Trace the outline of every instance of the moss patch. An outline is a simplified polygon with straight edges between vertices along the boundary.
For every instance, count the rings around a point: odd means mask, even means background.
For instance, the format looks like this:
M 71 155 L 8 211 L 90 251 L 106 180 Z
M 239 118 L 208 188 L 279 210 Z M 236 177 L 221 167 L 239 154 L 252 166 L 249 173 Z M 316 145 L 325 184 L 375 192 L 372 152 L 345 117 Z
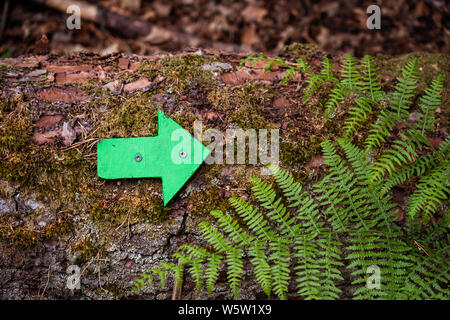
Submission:
M 167 219 L 167 208 L 163 207 L 162 200 L 158 197 L 151 197 L 148 193 L 140 194 L 137 190 L 135 193 L 131 192 L 123 192 L 119 195 L 112 193 L 104 197 L 94 204 L 90 212 L 91 218 L 96 222 L 100 229 L 123 226 L 127 226 L 139 222 L 149 222 L 153 223 L 162 222 Z
M 263 115 L 265 106 L 269 106 L 274 95 L 273 90 L 265 85 L 256 83 L 246 83 L 240 86 L 232 87 L 215 88 L 208 93 L 208 99 L 212 104 L 215 110 L 220 112 L 230 120 L 226 122 L 233 123 L 243 129 L 251 128 L 254 129 L 270 129 L 272 127 L 266 120 Z
M 223 190 L 222 190 L 216 185 L 212 185 L 202 192 L 192 193 L 190 197 L 191 205 L 188 209 L 187 213 L 202 216 L 208 216 L 211 210 L 221 210 L 225 212 L 229 206 Z
M 122 137 L 145 136 L 152 136 L 157 135 L 157 109 L 151 99 L 152 93 L 146 92 L 144 93 L 138 93 L 130 96 L 119 104 L 106 110 L 96 125 L 99 129 L 98 130 L 97 135 L 103 138 Z
M 78 264 L 83 264 L 87 262 L 98 254 L 100 248 L 96 245 L 87 237 L 82 239 L 76 243 L 73 247 L 73 251 L 77 253 L 77 257 L 76 262 Z
M 286 46 L 282 49 L 283 53 L 295 58 L 303 57 L 307 60 L 309 60 L 320 55 L 320 51 L 317 45 L 316 44 L 312 44 L 306 43 L 307 44 L 299 43 L 294 43 L 287 46 Z
M 45 228 L 41 230 L 36 230 L 25 227 L 19 227 L 11 230 L 8 219 L 4 217 L 0 217 L 0 240 L 3 244 L 20 249 L 28 249 L 36 245 L 41 244 L 46 241 L 53 239 L 61 239 L 61 238 L 74 230 L 74 225 L 72 220 L 59 220 L 49 225 Z
M 195 81 L 201 87 L 206 87 L 216 85 L 217 81 L 214 76 L 210 71 L 204 70 L 201 67 L 202 65 L 216 61 L 221 61 L 217 56 L 203 56 L 192 54 L 175 57 L 165 57 L 159 61 L 161 75 L 167 78 L 169 85 L 169 89 L 180 93 L 191 83 Z

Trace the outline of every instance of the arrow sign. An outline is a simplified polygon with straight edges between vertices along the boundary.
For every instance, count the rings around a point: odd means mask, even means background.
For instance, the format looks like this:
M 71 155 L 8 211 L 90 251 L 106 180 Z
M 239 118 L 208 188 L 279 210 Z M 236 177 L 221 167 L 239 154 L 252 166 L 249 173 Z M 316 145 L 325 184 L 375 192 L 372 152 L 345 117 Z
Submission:
M 193 138 L 191 134 L 170 118 L 166 117 L 163 112 L 158 110 L 158 135 L 153 137 L 120 138 L 102 139 L 97 142 L 97 168 L 98 176 L 105 179 L 137 178 L 154 177 L 162 179 L 162 192 L 165 206 L 195 172 L 210 153 L 210 150 L 197 140 Z

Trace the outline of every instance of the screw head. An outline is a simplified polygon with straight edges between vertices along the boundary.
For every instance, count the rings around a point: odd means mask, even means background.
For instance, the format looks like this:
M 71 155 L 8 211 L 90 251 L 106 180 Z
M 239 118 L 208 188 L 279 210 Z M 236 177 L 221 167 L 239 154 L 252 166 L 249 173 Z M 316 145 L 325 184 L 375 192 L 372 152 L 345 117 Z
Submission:
M 136 162 L 140 162 L 142 160 L 142 156 L 138 154 L 136 155 L 135 156 L 135 160 Z
M 185 157 L 186 159 L 187 154 L 183 149 L 182 152 L 181 150 L 179 154 L 180 156 L 180 157 L 184 159 Z

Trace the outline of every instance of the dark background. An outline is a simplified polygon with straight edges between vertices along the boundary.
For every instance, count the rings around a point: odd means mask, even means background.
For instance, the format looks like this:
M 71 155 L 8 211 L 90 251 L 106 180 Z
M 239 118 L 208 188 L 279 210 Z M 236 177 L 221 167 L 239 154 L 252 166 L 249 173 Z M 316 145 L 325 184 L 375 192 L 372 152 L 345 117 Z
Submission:
M 220 0 L 213 1 L 201 0 L 156 0 L 152 1 L 136 0 L 118 0 L 86 1 L 98 7 L 100 14 L 97 22 L 82 20 L 81 30 L 68 30 L 66 26 L 67 13 L 50 8 L 46 0 L 8 1 L 2 0 L 0 10 L 4 10 L 5 1 L 9 6 L 8 13 L 1 18 L 4 26 L 0 48 L 0 56 L 7 57 L 48 50 L 53 53 L 68 53 L 84 50 L 105 54 L 119 52 L 147 55 L 155 52 L 181 50 L 191 46 L 243 52 L 263 52 L 267 54 L 278 54 L 284 46 L 294 42 L 315 43 L 323 50 L 332 54 L 351 53 L 358 55 L 380 53 L 397 54 L 415 51 L 450 53 L 450 28 L 449 1 L 439 0 L 344 1 L 300 1 L 288 0 L 268 1 L 252 0 L 242 1 Z M 366 28 L 367 7 L 372 4 L 380 5 L 382 11 L 381 30 L 370 30 Z M 139 27 L 135 31 L 129 21 L 142 24 L 145 28 Z M 44 33 L 49 41 L 44 38 L 44 50 L 38 43 Z M 110 12 L 119 13 L 114 19 L 108 18 Z M 117 25 L 116 18 L 122 23 Z

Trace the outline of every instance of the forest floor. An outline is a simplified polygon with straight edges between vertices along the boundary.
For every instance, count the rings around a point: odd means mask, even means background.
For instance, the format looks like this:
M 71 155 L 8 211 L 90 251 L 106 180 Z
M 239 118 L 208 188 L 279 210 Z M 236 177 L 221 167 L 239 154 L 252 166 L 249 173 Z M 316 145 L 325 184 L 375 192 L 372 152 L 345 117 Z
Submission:
M 85 50 L 102 54 L 119 52 L 147 55 L 156 52 L 171 52 L 191 46 L 238 52 L 263 52 L 270 55 L 277 54 L 289 43 L 316 43 L 322 51 L 332 54 L 351 53 L 359 56 L 378 53 L 397 54 L 419 51 L 450 53 L 450 16 L 448 4 L 440 0 L 424 0 L 410 1 L 404 0 L 379 2 L 370 0 L 346 1 L 292 1 L 288 0 L 272 1 L 233 1 L 229 0 L 213 1 L 180 0 L 170 1 L 155 0 L 151 1 L 116 0 L 86 1 L 99 10 L 99 19 L 95 22 L 82 19 L 81 30 L 68 30 L 66 26 L 68 14 L 45 6 L 36 1 L 10 1 L 10 10 L 3 38 L 0 47 L 0 55 L 15 57 L 25 53 L 32 53 L 36 51 L 35 45 L 44 33 L 49 41 L 50 52 L 59 54 Z M 366 8 L 377 3 L 381 8 L 381 30 L 369 30 L 366 25 L 367 17 Z M 107 11 L 118 13 L 121 17 L 108 15 Z

